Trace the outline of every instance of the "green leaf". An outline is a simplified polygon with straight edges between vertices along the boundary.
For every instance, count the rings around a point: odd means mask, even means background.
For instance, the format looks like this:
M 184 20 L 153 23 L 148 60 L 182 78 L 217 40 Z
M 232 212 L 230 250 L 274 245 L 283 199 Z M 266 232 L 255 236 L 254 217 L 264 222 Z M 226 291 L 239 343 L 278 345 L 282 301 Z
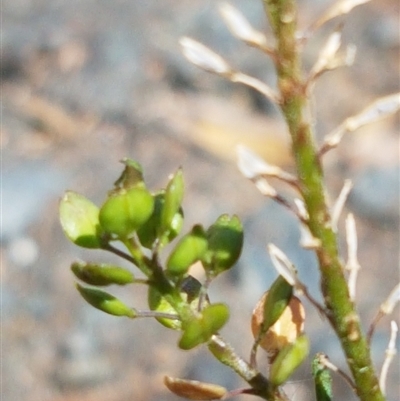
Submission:
M 229 308 L 224 304 L 219 303 L 206 306 L 199 317 L 192 320 L 186 323 L 183 328 L 184 331 L 178 345 L 181 349 L 188 350 L 193 348 L 202 343 L 208 342 L 212 335 L 222 328 L 225 325 L 229 318 Z
M 277 387 L 284 383 L 294 372 L 300 364 L 304 361 L 307 356 L 309 352 L 309 339 L 304 335 L 300 335 L 294 343 L 288 345 L 281 350 L 272 364 L 270 370 L 270 377 L 269 377 L 271 384 Z
M 320 362 L 320 358 L 324 354 L 317 354 L 313 360 L 312 365 L 312 372 L 314 379 L 316 398 L 317 401 L 332 401 L 333 397 L 332 392 L 332 379 L 331 374 L 328 368 L 327 368 Z
M 76 245 L 87 248 L 100 248 L 102 244 L 101 239 L 101 231 L 99 221 L 99 208 L 85 197 L 73 191 L 67 191 L 60 202 L 59 211 L 60 220 L 62 228 L 66 236 Z
M 96 289 L 92 288 L 84 287 L 76 283 L 76 287 L 80 293 L 83 298 L 91 305 L 97 309 L 109 314 L 116 316 L 125 316 L 131 318 L 137 317 L 135 310 L 129 307 L 121 301 L 115 297 L 108 293 L 101 290 Z
M 81 262 L 75 262 L 71 265 L 71 269 L 77 278 L 78 278 L 87 284 L 99 286 L 105 286 L 113 284 L 123 285 L 131 283 L 134 281 L 134 276 L 130 271 L 121 267 L 115 266 L 108 264 L 104 264 L 88 263 L 79 261 Z
M 172 276 L 182 276 L 186 274 L 190 266 L 201 259 L 207 250 L 207 241 L 204 229 L 199 225 L 195 225 L 190 232 L 183 237 L 181 239 L 168 257 L 166 272 Z
M 153 211 L 154 205 L 154 200 L 152 195 L 145 189 L 136 187 L 128 190 L 123 189 L 114 192 L 110 195 L 101 208 L 99 214 L 99 218 L 101 226 L 107 233 L 114 234 L 122 239 L 126 238 L 143 225 L 150 217 Z
M 208 250 L 203 259 L 203 264 L 208 273 L 215 276 L 232 267 L 239 257 L 243 246 L 243 227 L 238 217 L 225 214 L 220 216 L 214 224 L 207 230 Z

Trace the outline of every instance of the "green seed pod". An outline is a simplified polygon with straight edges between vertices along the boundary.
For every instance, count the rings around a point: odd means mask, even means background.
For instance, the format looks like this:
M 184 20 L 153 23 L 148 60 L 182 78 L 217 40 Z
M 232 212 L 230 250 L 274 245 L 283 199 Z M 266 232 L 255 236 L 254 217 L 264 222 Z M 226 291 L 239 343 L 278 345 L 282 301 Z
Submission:
M 208 250 L 203 260 L 203 264 L 208 272 L 213 276 L 215 276 L 232 267 L 239 257 L 243 246 L 243 227 L 238 217 L 225 214 L 220 216 L 214 224 L 207 230 Z
M 198 225 L 195 225 L 190 232 L 180 239 L 180 240 L 169 256 L 166 269 L 167 273 L 173 276 L 182 276 L 186 274 L 190 266 L 197 261 L 201 260 L 207 249 L 207 242 L 206 235 L 202 226 Z
M 148 220 L 138 229 L 137 233 L 141 244 L 150 250 L 158 237 L 158 232 L 160 224 L 161 214 L 162 209 L 164 204 L 164 193 L 158 193 L 154 195 L 154 205 L 152 214 Z
M 77 282 L 76 286 L 82 297 L 91 305 L 97 309 L 109 314 L 116 316 L 125 316 L 131 318 L 137 317 L 135 310 L 129 307 L 121 301 L 115 297 L 108 293 L 97 289 L 80 286 Z
M 193 348 L 202 343 L 208 342 L 212 335 L 214 334 L 224 326 L 229 318 L 229 308 L 224 304 L 218 303 L 206 306 L 199 317 L 186 323 L 183 328 L 183 333 L 178 345 L 181 349 L 188 350 Z
M 321 354 L 317 354 L 313 360 L 312 365 L 312 372 L 314 379 L 316 398 L 317 401 L 332 401 L 333 397 L 332 388 L 332 379 L 331 374 L 328 368 L 323 365 L 320 360 L 325 355 Z
M 154 208 L 151 217 L 141 226 L 137 232 L 140 241 L 143 246 L 151 250 L 157 239 L 161 242 L 161 247 L 172 241 L 180 232 L 183 224 L 183 213 L 182 208 L 178 210 L 172 220 L 167 232 L 163 231 L 161 225 L 161 217 L 165 202 L 165 192 L 159 192 L 154 197 Z
M 279 319 L 285 309 L 288 305 L 292 297 L 293 293 L 293 288 L 282 276 L 278 276 L 278 277 L 271 286 L 270 288 L 264 304 L 264 308 L 262 330 L 263 334 Z
M 131 159 L 124 158 L 121 162 L 126 166 L 121 175 L 118 179 L 114 184 L 116 189 L 130 189 L 136 187 L 146 188 L 145 187 L 143 176 L 143 170 L 141 165 L 137 162 Z
M 173 393 L 181 397 L 186 398 L 190 400 L 215 400 L 220 399 L 226 394 L 227 390 L 223 387 L 215 384 L 207 383 L 191 380 L 187 380 L 165 376 L 164 379 L 164 383 L 169 390 Z
M 121 267 L 105 264 L 88 263 L 79 261 L 80 262 L 75 262 L 71 265 L 71 269 L 76 277 L 87 284 L 98 286 L 105 286 L 113 284 L 123 285 L 131 283 L 134 281 L 134 276 L 130 271 Z
M 307 356 L 309 352 L 309 339 L 304 335 L 300 335 L 293 344 L 289 344 L 281 350 L 272 364 L 270 370 L 270 381 L 273 386 L 279 386 L 285 382 L 294 372 L 300 364 L 304 361 Z
M 76 245 L 87 248 L 101 248 L 101 231 L 99 221 L 99 208 L 85 197 L 72 191 L 67 191 L 61 201 L 59 208 L 59 213 L 61 225 L 66 236 Z
M 181 206 L 183 198 L 184 192 L 184 187 L 183 174 L 181 169 L 177 169 L 179 170 L 173 175 L 168 184 L 165 191 L 165 198 L 164 206 L 162 210 L 161 219 L 161 232 L 168 232 L 171 228 L 172 223 Z
M 184 278 L 181 284 L 181 295 L 184 301 L 190 304 L 193 311 L 197 311 L 200 292 L 202 285 L 197 279 L 189 275 L 188 277 Z M 151 310 L 164 313 L 177 314 L 176 310 L 165 299 L 153 286 L 149 286 L 148 293 L 148 303 Z M 176 330 L 180 330 L 182 327 L 182 322 L 179 320 L 164 318 L 156 318 L 163 326 Z
M 128 237 L 149 219 L 153 211 L 154 204 L 154 200 L 151 194 L 145 188 L 133 188 L 128 190 L 122 189 L 111 194 L 100 209 L 99 216 L 100 223 L 102 227 L 107 233 L 114 234 L 123 239 Z

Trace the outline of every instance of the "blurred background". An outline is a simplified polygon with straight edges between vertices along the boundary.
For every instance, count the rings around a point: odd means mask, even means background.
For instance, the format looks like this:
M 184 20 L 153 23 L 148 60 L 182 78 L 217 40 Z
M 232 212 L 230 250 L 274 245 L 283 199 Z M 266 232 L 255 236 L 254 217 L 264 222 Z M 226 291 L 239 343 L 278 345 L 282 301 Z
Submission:
M 1 234 L 2 298 L 2 394 L 5 400 L 32 401 L 78 401 L 177 400 L 161 384 L 164 374 L 218 383 L 232 389 L 245 384 L 213 359 L 203 348 L 187 353 L 176 349 L 178 335 L 150 320 L 131 321 L 108 316 L 89 307 L 77 294 L 69 267 L 73 260 L 116 261 L 106 253 L 79 249 L 65 239 L 58 223 L 58 201 L 66 189 L 76 190 L 100 204 L 122 169 L 119 160 L 127 156 L 142 163 L 149 187 L 156 190 L 167 183 L 168 175 L 183 166 L 186 185 L 185 207 L 186 229 L 196 222 L 208 226 L 223 212 L 238 214 L 245 224 L 245 246 L 240 263 L 211 286 L 211 298 L 228 302 L 233 316 L 222 333 L 243 356 L 248 357 L 252 342 L 249 323 L 252 308 L 276 276 L 266 252 L 266 242 L 274 242 L 292 258 L 313 295 L 318 298 L 319 277 L 313 254 L 298 247 L 299 231 L 295 220 L 281 207 L 262 197 L 235 167 L 235 145 L 245 143 L 271 162 L 292 171 L 289 139 L 277 109 L 256 92 L 202 72 L 182 58 L 178 43 L 180 36 L 187 35 L 200 40 L 224 56 L 234 66 L 274 86 L 275 80 L 272 65 L 263 55 L 232 38 L 219 15 L 216 1 L 132 0 L 3 0 L 1 85 L 2 93 L 2 230 Z M 326 155 L 324 162 L 331 199 L 335 199 L 347 177 L 355 183 L 345 211 L 355 213 L 359 241 L 359 259 L 362 267 L 357 288 L 357 300 L 364 327 L 368 327 L 379 306 L 399 279 L 399 115 L 346 135 L 339 148 Z M 318 141 L 347 117 L 355 114 L 376 98 L 399 91 L 399 3 L 395 0 L 383 0 L 358 7 L 345 20 L 343 44 L 355 43 L 358 49 L 354 66 L 324 75 L 317 83 L 314 101 Z M 326 352 L 334 363 L 346 369 L 335 335 L 307 303 L 306 331 L 312 338 L 313 352 Z M 313 400 L 308 364 L 304 364 L 287 390 L 294 401 Z M 270 34 L 260 1 L 232 1 L 256 27 Z M 389 337 L 390 318 L 383 318 L 373 339 L 373 355 L 378 371 L 381 367 Z M 338 21 L 334 21 L 318 31 L 306 47 L 304 67 L 310 69 L 318 54 L 319 48 Z M 333 1 L 300 0 L 300 26 L 306 27 Z M 147 308 L 144 288 L 130 287 L 112 291 L 134 307 Z M 399 393 L 399 359 L 391 366 L 387 397 L 395 401 Z M 336 399 L 355 399 L 341 378 L 335 379 Z M 343 218 L 340 223 L 342 256 L 346 258 Z M 260 351 L 259 362 L 264 367 L 266 358 Z

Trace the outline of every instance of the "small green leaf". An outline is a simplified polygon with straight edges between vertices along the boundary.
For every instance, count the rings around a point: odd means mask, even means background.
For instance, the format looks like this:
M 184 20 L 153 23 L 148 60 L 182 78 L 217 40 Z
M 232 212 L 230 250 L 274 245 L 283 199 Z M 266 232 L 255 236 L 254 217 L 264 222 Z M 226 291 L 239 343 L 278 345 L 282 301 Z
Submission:
M 199 317 L 192 320 L 186 323 L 183 328 L 184 331 L 178 345 L 181 349 L 188 350 L 193 348 L 202 343 L 208 342 L 212 335 L 222 328 L 225 325 L 229 318 L 229 308 L 224 304 L 219 303 L 206 306 Z
M 61 225 L 66 236 L 76 245 L 87 248 L 101 248 L 101 233 L 99 221 L 99 208 L 85 197 L 73 191 L 67 191 L 61 201 L 59 208 L 59 213 Z
M 243 227 L 238 217 L 225 214 L 220 216 L 214 224 L 207 230 L 208 250 L 203 259 L 203 263 L 207 272 L 214 276 L 215 276 L 232 267 L 239 257 L 243 246 Z
M 192 380 L 188 380 L 177 378 L 173 378 L 169 376 L 164 376 L 164 383 L 169 390 L 173 393 L 181 397 L 186 398 L 190 400 L 214 400 L 221 399 L 225 395 L 227 391 L 224 387 L 214 384 L 201 382 Z
M 173 276 L 182 276 L 187 273 L 189 267 L 197 261 L 201 260 L 207 249 L 207 239 L 203 228 L 199 225 L 195 225 L 190 232 L 183 237 L 181 239 L 171 253 L 167 261 L 167 273 Z
M 332 401 L 333 397 L 332 390 L 332 378 L 329 369 L 324 366 L 320 361 L 320 359 L 323 354 L 317 354 L 313 360 L 312 365 L 312 372 L 314 379 L 316 398 L 317 401 Z
M 110 195 L 101 208 L 99 214 L 99 218 L 101 226 L 107 233 L 114 234 L 123 239 L 128 237 L 149 219 L 153 211 L 154 203 L 153 196 L 144 188 L 136 188 L 138 187 L 127 190 L 123 189 L 114 192 Z
M 129 307 L 121 301 L 115 297 L 108 293 L 101 290 L 96 289 L 92 288 L 84 287 L 76 283 L 76 287 L 80 293 L 83 298 L 91 305 L 97 309 L 109 314 L 116 316 L 125 316 L 131 318 L 137 317 L 135 310 Z
M 284 383 L 294 372 L 300 364 L 304 361 L 307 356 L 309 352 L 309 339 L 304 335 L 300 335 L 294 343 L 288 345 L 281 350 L 272 364 L 270 370 L 270 380 L 271 384 L 277 387 Z
M 134 276 L 130 271 L 121 267 L 105 264 L 88 263 L 79 261 L 80 262 L 75 262 L 71 265 L 71 269 L 77 278 L 78 278 L 87 284 L 99 286 L 105 286 L 113 284 L 123 285 L 131 283 L 134 281 Z
M 184 193 L 184 187 L 183 174 L 181 169 L 177 169 L 179 170 L 173 175 L 168 184 L 165 191 L 165 198 L 164 206 L 162 210 L 161 219 L 161 232 L 168 232 L 171 228 L 174 218 L 178 212 L 181 207 L 182 202 Z

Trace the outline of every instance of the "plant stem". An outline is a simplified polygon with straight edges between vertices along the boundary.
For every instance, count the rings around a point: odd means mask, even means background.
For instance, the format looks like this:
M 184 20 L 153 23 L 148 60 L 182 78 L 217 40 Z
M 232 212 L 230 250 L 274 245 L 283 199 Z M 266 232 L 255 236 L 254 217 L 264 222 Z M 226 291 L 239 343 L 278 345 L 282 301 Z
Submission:
M 211 353 L 222 363 L 229 367 L 247 382 L 251 387 L 253 388 L 245 393 L 250 394 L 259 396 L 259 397 L 268 401 L 289 401 L 281 390 L 273 388 L 272 387 L 266 377 L 262 375 L 259 371 L 252 367 L 240 357 L 236 353 L 232 347 L 219 335 L 213 335 L 208 343 L 208 347 Z
M 350 298 L 343 267 L 339 258 L 336 235 L 332 228 L 331 219 L 326 200 L 324 182 L 323 171 L 314 141 L 314 134 L 308 113 L 309 109 L 309 100 L 305 92 L 305 82 L 301 72 L 301 64 L 298 43 L 296 39 L 297 23 L 297 9 L 296 0 L 263 0 L 268 18 L 272 27 L 276 40 L 278 86 L 281 97 L 280 107 L 287 123 L 292 140 L 292 147 L 303 198 L 309 215 L 308 225 L 313 236 L 321 241 L 321 246 L 316 250 L 321 274 L 321 287 L 330 322 L 339 337 L 350 369 L 355 382 L 357 393 L 361 401 L 383 401 L 384 397 L 379 388 L 378 382 L 371 359 L 369 347 L 365 336 L 361 330 L 359 318 L 354 305 Z

